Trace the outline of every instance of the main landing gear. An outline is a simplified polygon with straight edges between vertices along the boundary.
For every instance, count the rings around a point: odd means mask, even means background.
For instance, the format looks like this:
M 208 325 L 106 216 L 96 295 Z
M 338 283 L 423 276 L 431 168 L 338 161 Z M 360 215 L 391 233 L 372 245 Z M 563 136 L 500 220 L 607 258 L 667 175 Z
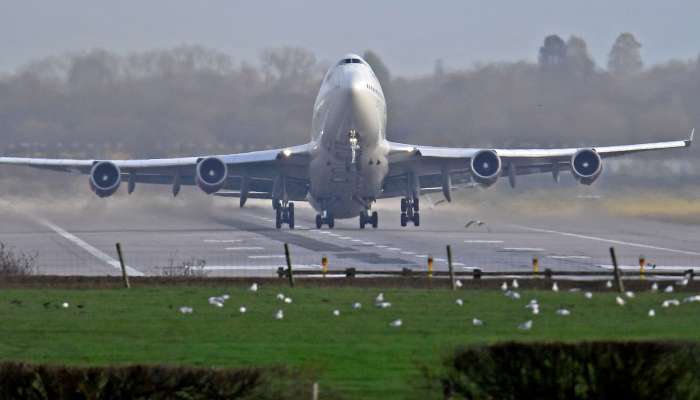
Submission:
M 330 229 L 334 228 L 334 216 L 330 213 L 324 210 L 323 214 L 317 214 L 316 217 L 316 225 L 317 229 L 321 229 L 324 224 L 327 224 L 329 229 Z
M 419 201 L 418 197 L 414 198 L 407 197 L 401 199 L 401 226 L 406 228 L 408 221 L 412 221 L 415 227 L 420 226 Z
M 369 210 L 365 211 L 367 212 L 362 212 L 359 217 L 359 223 L 360 229 L 365 229 L 366 224 L 371 224 L 371 225 L 375 230 L 378 226 L 378 214 L 376 211 L 371 213 L 371 215 Z
M 290 229 L 294 229 L 295 225 L 295 221 L 294 202 L 283 202 L 277 201 L 273 203 L 276 213 L 276 218 L 275 225 L 277 229 L 281 228 L 283 224 L 288 224 Z

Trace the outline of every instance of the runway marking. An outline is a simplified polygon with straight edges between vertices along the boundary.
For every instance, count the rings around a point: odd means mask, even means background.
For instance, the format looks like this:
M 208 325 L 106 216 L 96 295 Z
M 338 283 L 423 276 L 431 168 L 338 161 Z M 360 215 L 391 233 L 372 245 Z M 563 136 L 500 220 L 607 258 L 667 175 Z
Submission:
M 604 238 L 593 236 L 572 233 L 524 226 L 518 225 L 512 225 L 514 226 L 523 229 L 535 232 L 555 234 L 563 236 L 602 242 L 627 246 L 647 249 L 664 251 L 687 255 L 700 256 L 700 253 L 696 252 L 676 249 L 644 244 Z
M 401 253 L 401 254 L 408 255 L 415 255 L 415 252 L 408 251 L 404 251 L 402 252 Z
M 556 259 L 589 259 L 592 257 L 588 256 L 574 256 L 576 255 L 568 256 L 563 256 L 551 255 L 546 257 Z
M 464 243 L 473 244 L 495 244 L 504 243 L 504 241 L 500 240 L 464 240 Z
M 465 269 L 467 268 L 474 269 L 474 267 L 465 267 L 465 264 L 460 262 L 453 262 L 453 265 L 456 266 L 460 266 L 465 268 Z
M 434 258 L 434 261 L 439 262 L 446 262 L 447 260 L 443 258 Z
M 344 236 L 338 236 L 338 239 L 345 240 L 351 240 L 352 238 Z
M 546 249 L 541 248 L 537 248 L 519 247 L 506 247 L 502 250 L 509 251 L 514 251 L 533 252 L 541 252 L 545 250 Z
M 59 235 L 81 248 L 101 261 L 111 266 L 116 269 L 121 270 L 121 264 L 115 259 L 72 234 L 60 227 L 45 219 L 39 218 L 33 218 L 39 223 L 49 228 Z M 129 275 L 134 276 L 144 276 L 144 273 L 126 265 L 126 269 Z
M 252 255 L 247 257 L 250 259 L 272 259 L 285 258 L 285 255 Z
M 241 242 L 244 240 L 240 239 L 204 239 L 203 242 L 208 243 L 236 243 Z
M 362 242 L 363 245 L 369 245 L 367 246 L 375 245 L 375 243 L 373 242 Z
M 646 273 L 652 274 L 656 271 L 660 270 L 673 271 L 683 271 L 691 269 L 698 271 L 700 267 L 686 266 L 660 266 L 658 265 L 654 268 L 648 267 L 644 268 Z M 628 270 L 639 271 L 639 265 L 623 265 L 617 267 L 623 270 Z M 600 265 L 601 268 L 611 270 L 613 269 L 613 265 Z
M 307 227 L 303 225 L 296 225 L 296 227 L 302 229 L 306 229 Z
M 422 254 L 420 255 L 415 255 L 415 257 L 420 258 L 426 258 L 429 256 L 427 255 Z
M 360 242 L 363 240 L 357 239 L 352 239 L 353 242 Z
M 264 250 L 264 247 L 256 246 L 240 246 L 238 247 L 227 247 L 226 250 L 233 251 L 241 251 L 260 250 Z
M 214 271 L 239 270 L 277 270 L 278 268 L 284 266 L 280 265 L 236 265 L 228 266 L 224 265 L 218 266 L 206 266 L 201 269 L 205 270 Z M 296 269 L 304 269 L 313 270 L 322 268 L 318 265 L 299 265 L 295 264 L 294 267 Z
M 390 246 L 382 245 L 377 245 L 374 247 L 381 248 L 387 248 Z
M 399 251 L 402 249 L 398 248 L 392 247 L 391 248 L 387 248 L 388 251 Z

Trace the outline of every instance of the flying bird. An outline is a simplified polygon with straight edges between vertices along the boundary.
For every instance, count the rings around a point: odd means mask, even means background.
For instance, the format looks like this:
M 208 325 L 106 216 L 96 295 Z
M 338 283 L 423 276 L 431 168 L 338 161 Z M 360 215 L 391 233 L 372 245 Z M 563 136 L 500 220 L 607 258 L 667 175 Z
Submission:
M 455 282 L 455 286 L 458 288 L 462 288 L 463 286 L 463 282 L 462 284 L 461 280 L 456 280 Z
M 276 296 L 277 299 L 283 301 L 284 301 L 285 297 L 286 296 L 282 293 L 278 293 Z
M 671 306 L 671 305 L 675 306 L 679 306 L 680 304 L 680 302 L 676 299 L 672 299 L 670 300 L 666 300 L 662 303 L 662 307 L 667 308 Z
M 612 288 L 613 286 L 612 281 L 608 280 L 607 282 L 606 280 L 606 288 Z

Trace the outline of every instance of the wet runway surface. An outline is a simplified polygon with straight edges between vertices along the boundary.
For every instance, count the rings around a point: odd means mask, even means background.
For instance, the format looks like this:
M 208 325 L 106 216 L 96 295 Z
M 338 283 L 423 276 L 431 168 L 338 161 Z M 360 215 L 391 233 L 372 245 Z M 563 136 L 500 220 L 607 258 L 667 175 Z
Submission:
M 452 245 L 454 266 L 459 271 L 469 271 L 476 267 L 486 271 L 530 271 L 533 257 L 539 257 L 540 269 L 567 270 L 602 270 L 610 268 L 608 248 L 615 245 L 620 263 L 629 270 L 637 270 L 640 255 L 661 270 L 683 270 L 700 266 L 700 226 L 634 218 L 612 217 L 606 214 L 562 217 L 540 217 L 493 212 L 486 215 L 453 205 L 421 210 L 422 226 L 401 228 L 395 202 L 379 203 L 380 229 L 359 229 L 357 219 L 336 221 L 335 229 L 315 229 L 313 209 L 297 204 L 297 226 L 295 230 L 274 228 L 274 214 L 268 202 L 255 202 L 243 209 L 219 202 L 203 211 L 190 207 L 168 207 L 166 202 L 157 209 L 120 200 L 119 206 L 67 211 L 46 206 L 18 207 L 6 202 L 0 205 L 0 241 L 19 251 L 38 254 L 39 273 L 61 275 L 116 275 L 120 273 L 114 243 L 122 243 L 130 273 L 134 275 L 183 274 L 184 266 L 195 265 L 203 268 L 190 270 L 210 276 L 274 276 L 278 267 L 285 265 L 283 243 L 289 243 L 295 269 L 320 270 L 321 256 L 328 256 L 330 269 L 358 268 L 380 270 L 409 268 L 426 270 L 427 258 L 433 256 L 436 270 L 447 269 L 445 246 Z M 484 220 L 482 227 L 474 224 L 465 229 L 466 222 L 476 219 Z

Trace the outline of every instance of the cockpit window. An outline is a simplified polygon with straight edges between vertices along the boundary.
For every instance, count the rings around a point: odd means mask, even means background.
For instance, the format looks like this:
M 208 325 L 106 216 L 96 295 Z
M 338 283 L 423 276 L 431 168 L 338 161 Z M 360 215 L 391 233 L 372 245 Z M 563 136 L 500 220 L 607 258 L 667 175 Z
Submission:
M 342 60 L 341 60 L 338 65 L 348 64 L 355 63 L 362 64 L 362 62 L 360 59 L 356 58 L 347 58 Z

